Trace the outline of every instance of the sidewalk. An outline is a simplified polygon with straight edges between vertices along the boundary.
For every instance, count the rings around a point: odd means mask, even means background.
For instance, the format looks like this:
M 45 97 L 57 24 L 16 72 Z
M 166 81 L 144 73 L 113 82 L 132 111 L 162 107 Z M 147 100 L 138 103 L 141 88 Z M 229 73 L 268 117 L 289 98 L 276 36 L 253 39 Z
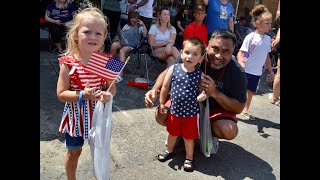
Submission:
M 199 142 L 196 142 L 195 153 L 195 172 L 188 173 L 183 171 L 184 148 L 181 143 L 177 148 L 177 154 L 172 160 L 162 163 L 156 159 L 156 155 L 165 149 L 164 142 L 167 136 L 166 129 L 155 122 L 154 115 L 155 108 L 149 109 L 145 107 L 143 98 L 146 91 L 127 85 L 128 80 L 133 80 L 141 74 L 141 69 L 133 76 L 126 67 L 124 73 L 124 81 L 117 85 L 117 94 L 114 99 L 112 120 L 113 125 L 110 149 L 110 164 L 111 180 L 117 179 L 130 180 L 157 180 L 166 179 L 179 180 L 192 179 L 196 180 L 207 179 L 226 179 L 230 180 L 249 179 L 259 179 L 276 180 L 280 179 L 280 107 L 270 104 L 268 100 L 268 93 L 273 89 L 262 81 L 258 94 L 253 97 L 250 109 L 252 115 L 257 117 L 257 121 L 238 120 L 239 134 L 235 139 L 230 141 L 220 141 L 218 153 L 209 159 L 202 155 L 200 151 Z M 64 104 L 58 101 L 56 94 L 57 75 L 55 71 L 59 72 L 57 53 L 49 53 L 45 51 L 40 51 L 40 157 L 40 180 L 66 179 L 63 158 L 66 150 L 64 146 L 64 136 L 57 131 L 59 126 Z M 94 180 L 89 145 L 85 143 L 78 165 L 77 180 Z M 150 75 L 152 81 L 156 78 L 158 73 L 165 69 L 165 64 L 157 64 Z

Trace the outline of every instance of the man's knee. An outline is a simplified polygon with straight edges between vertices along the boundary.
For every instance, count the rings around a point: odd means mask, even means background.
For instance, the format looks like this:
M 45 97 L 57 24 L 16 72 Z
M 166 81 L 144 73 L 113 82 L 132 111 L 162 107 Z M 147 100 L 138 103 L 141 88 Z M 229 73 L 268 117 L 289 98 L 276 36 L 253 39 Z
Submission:
M 234 121 L 227 119 L 220 119 L 222 120 L 217 120 L 212 123 L 212 130 L 213 136 L 215 136 L 218 138 L 223 139 L 230 140 L 234 139 L 237 135 L 238 133 L 238 129 L 237 125 Z

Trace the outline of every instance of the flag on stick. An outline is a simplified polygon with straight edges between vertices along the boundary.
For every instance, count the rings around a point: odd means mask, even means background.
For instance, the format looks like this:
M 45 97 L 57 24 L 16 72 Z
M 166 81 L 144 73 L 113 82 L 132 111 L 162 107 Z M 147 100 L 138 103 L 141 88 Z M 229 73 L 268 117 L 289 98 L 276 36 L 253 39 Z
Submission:
M 119 60 L 109 57 L 109 55 L 97 52 L 94 52 L 91 56 L 84 70 L 94 74 L 100 77 L 107 79 L 114 80 L 120 73 L 128 61 L 124 62 L 123 62 Z

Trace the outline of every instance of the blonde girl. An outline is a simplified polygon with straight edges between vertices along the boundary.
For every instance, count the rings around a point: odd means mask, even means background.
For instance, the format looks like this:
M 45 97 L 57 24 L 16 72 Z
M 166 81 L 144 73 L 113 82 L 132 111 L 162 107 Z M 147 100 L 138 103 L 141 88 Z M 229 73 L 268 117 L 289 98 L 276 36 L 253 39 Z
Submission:
M 111 97 L 116 95 L 116 86 L 112 85 L 112 80 L 103 79 L 95 75 L 86 72 L 84 69 L 93 52 L 97 51 L 101 52 L 104 48 L 104 42 L 107 36 L 107 23 L 106 18 L 98 8 L 89 5 L 89 7 L 79 11 L 79 12 L 70 23 L 67 23 L 68 30 L 67 35 L 67 47 L 66 52 L 63 56 L 59 58 L 60 65 L 60 72 L 57 84 L 57 96 L 60 101 L 65 103 L 64 111 L 63 112 L 59 132 L 64 133 L 66 138 L 65 143 L 67 150 L 64 162 L 66 172 L 68 180 L 72 180 L 76 179 L 76 171 L 79 157 L 81 153 L 84 140 L 88 140 L 89 132 L 92 122 L 92 115 L 97 101 L 101 101 L 105 103 L 109 101 Z M 111 86 L 108 93 L 105 90 Z

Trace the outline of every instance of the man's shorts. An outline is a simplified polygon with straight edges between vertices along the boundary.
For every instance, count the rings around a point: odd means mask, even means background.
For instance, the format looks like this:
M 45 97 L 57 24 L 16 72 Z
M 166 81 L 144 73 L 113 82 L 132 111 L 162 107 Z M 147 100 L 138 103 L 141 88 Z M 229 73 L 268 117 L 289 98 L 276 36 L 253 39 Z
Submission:
M 217 108 L 210 110 L 210 120 L 211 122 L 222 119 L 229 119 L 235 122 L 236 123 L 238 122 L 238 118 L 237 120 L 236 115 L 237 114 L 233 113 L 227 111 L 222 108 Z
M 195 139 L 199 138 L 198 128 L 198 124 L 199 114 L 192 117 L 179 117 L 172 115 L 169 111 L 168 113 L 167 126 L 167 130 L 171 136 L 181 136 L 186 139 Z
M 84 143 L 84 141 L 83 137 L 72 137 L 67 133 L 65 133 L 65 145 L 68 150 L 74 150 L 82 147 Z
M 256 92 L 257 87 L 260 77 L 261 76 L 258 76 L 246 73 L 247 81 L 247 90 L 249 90 L 253 92 Z

